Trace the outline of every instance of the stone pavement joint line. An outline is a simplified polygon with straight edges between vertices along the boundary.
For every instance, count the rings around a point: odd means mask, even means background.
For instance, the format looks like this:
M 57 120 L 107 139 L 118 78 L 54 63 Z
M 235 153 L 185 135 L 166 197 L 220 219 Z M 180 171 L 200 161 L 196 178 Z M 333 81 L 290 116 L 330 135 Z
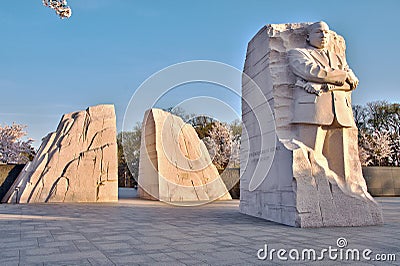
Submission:
M 322 228 L 298 229 L 244 215 L 239 212 L 239 200 L 217 202 L 197 207 L 176 207 L 159 202 L 125 198 L 116 203 L 86 204 L 40 204 L 0 205 L 0 265 L 45 265 L 49 264 L 80 265 L 226 265 L 281 264 L 276 257 L 274 261 L 262 261 L 257 259 L 257 251 L 267 245 L 271 248 L 299 249 L 312 248 L 319 250 L 331 246 L 336 247 L 336 240 L 343 236 L 348 242 L 348 248 L 370 249 L 375 253 L 395 253 L 400 261 L 400 218 L 398 214 L 400 209 L 400 198 L 376 198 L 382 204 L 385 222 L 383 226 L 366 227 Z M 310 261 L 296 262 L 296 264 L 309 264 Z M 362 261 L 366 266 L 373 262 Z M 334 265 L 334 260 L 325 262 Z

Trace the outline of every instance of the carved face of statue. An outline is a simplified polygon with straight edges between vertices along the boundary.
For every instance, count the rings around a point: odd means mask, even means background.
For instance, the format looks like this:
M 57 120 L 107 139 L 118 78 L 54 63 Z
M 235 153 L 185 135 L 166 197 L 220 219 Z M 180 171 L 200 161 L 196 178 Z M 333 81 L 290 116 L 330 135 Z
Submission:
M 327 47 L 329 40 L 329 29 L 328 25 L 324 22 L 318 22 L 309 26 L 308 31 L 308 41 L 310 45 L 319 49 L 323 49 L 323 48 Z

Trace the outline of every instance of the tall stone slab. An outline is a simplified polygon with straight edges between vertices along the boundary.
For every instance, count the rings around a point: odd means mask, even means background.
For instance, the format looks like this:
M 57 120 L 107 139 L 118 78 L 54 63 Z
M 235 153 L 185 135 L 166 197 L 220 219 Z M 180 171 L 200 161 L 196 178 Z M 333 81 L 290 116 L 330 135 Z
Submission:
M 231 199 L 231 197 L 215 166 L 213 165 L 207 149 L 203 142 L 199 139 L 197 133 L 191 125 L 187 124 L 179 117 L 159 109 L 149 109 L 145 114 L 142 126 L 142 131 L 138 181 L 139 187 L 138 191 L 141 198 L 179 203 L 210 201 L 220 199 L 226 200 Z
M 113 105 L 98 105 L 82 111 L 65 114 L 62 118 L 56 131 L 49 134 L 45 137 L 34 159 L 23 170 L 3 200 L 3 202 L 16 203 L 67 202 L 112 202 L 118 200 L 118 184 L 116 130 L 116 117 Z
M 242 86 L 242 117 L 244 125 L 241 150 L 241 176 L 240 209 L 242 213 L 288 225 L 298 227 L 353 226 L 375 225 L 383 223 L 381 210 L 379 206 L 368 193 L 361 171 L 361 165 L 358 159 L 357 128 L 345 130 L 335 129 L 328 131 L 332 135 L 342 135 L 338 138 L 328 138 L 325 152 L 329 153 L 330 157 L 339 158 L 332 160 L 318 155 L 301 141 L 299 135 L 299 124 L 293 123 L 295 115 L 294 105 L 297 100 L 295 94 L 297 78 L 289 66 L 288 52 L 293 49 L 306 47 L 307 31 L 308 23 L 298 23 L 296 24 L 271 24 L 264 27 L 255 35 L 248 45 L 244 70 L 245 76 Z M 345 51 L 344 39 L 330 30 L 331 41 L 329 50 L 344 55 Z M 271 167 L 262 173 L 258 172 L 255 177 L 256 169 L 271 160 Z M 260 116 L 259 112 L 268 108 L 272 109 L 272 117 Z M 253 83 L 248 80 L 253 80 L 261 90 L 265 100 L 258 97 Z M 261 143 L 269 142 L 268 148 L 260 149 Z M 345 152 L 341 154 L 334 153 L 339 147 Z M 255 187 L 253 180 L 262 180 Z M 262 129 L 257 124 L 265 126 L 268 130 Z M 346 171 L 335 171 L 340 168 L 346 169 Z M 337 143 L 337 139 L 344 140 Z

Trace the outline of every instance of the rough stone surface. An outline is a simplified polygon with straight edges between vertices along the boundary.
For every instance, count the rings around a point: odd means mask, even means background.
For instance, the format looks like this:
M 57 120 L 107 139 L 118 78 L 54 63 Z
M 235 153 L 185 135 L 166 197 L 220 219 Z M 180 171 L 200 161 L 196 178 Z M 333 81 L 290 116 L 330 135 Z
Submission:
M 18 165 L 12 164 L 3 164 L 5 165 L 0 164 L 0 199 L 2 199 L 9 190 L 12 185 L 24 167 L 26 165 L 22 164 L 16 164 Z
M 351 181 L 343 185 L 330 168 L 336 168 L 320 157 L 298 140 L 298 125 L 292 123 L 295 114 L 293 108 L 295 99 L 293 93 L 296 81 L 295 76 L 289 68 L 288 51 L 292 49 L 306 47 L 306 23 L 297 24 L 275 24 L 268 25 L 261 29 L 249 43 L 245 62 L 244 71 L 261 89 L 267 101 L 261 101 L 255 92 L 253 84 L 244 79 L 242 90 L 243 99 L 242 116 L 245 128 L 243 131 L 241 153 L 241 181 L 241 198 L 240 209 L 242 213 L 297 227 L 354 226 L 382 224 L 382 216 L 380 208 L 368 193 L 362 175 L 360 163 L 358 159 L 357 129 L 341 130 L 331 130 L 329 134 L 344 134 L 342 143 L 330 143 L 331 154 L 335 152 L 337 145 L 341 146 L 345 152 L 334 163 L 344 165 L 347 170 L 342 179 Z M 264 181 L 255 189 L 250 189 L 250 184 L 254 174 L 257 164 L 272 157 L 275 152 L 270 170 L 259 177 Z M 334 45 L 328 48 L 344 54 L 345 48 L 344 39 L 331 31 Z M 274 120 L 256 121 L 258 110 L 272 108 Z M 262 141 L 271 141 L 271 134 L 275 134 L 276 145 L 265 150 L 258 150 Z M 255 125 L 257 123 L 270 125 L 269 131 L 265 132 Z
M 139 167 L 139 195 L 141 198 L 156 199 L 167 202 L 210 201 L 217 199 L 231 199 L 226 187 L 219 175 L 217 169 L 212 163 L 208 152 L 203 142 L 198 138 L 197 134 L 192 126 L 185 123 L 181 118 L 159 109 L 150 109 L 145 114 L 142 126 L 142 138 Z
M 51 202 L 106 202 L 118 200 L 117 154 L 116 135 L 116 119 L 113 105 L 100 105 L 89 108 L 85 111 L 75 112 L 63 116 L 56 131 L 47 135 L 44 139 L 33 161 L 25 167 L 3 200 L 5 202 L 18 203 Z

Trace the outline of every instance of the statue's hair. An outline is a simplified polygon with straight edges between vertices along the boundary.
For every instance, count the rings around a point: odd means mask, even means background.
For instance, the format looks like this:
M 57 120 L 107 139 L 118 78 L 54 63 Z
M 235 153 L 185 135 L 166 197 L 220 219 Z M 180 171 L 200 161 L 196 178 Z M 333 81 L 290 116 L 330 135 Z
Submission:
M 307 28 L 307 32 L 308 34 L 312 31 L 317 27 L 320 27 L 322 25 L 326 25 L 328 28 L 329 30 L 329 27 L 326 22 L 322 21 L 318 21 L 320 22 L 316 22 L 312 24 L 310 24 Z

